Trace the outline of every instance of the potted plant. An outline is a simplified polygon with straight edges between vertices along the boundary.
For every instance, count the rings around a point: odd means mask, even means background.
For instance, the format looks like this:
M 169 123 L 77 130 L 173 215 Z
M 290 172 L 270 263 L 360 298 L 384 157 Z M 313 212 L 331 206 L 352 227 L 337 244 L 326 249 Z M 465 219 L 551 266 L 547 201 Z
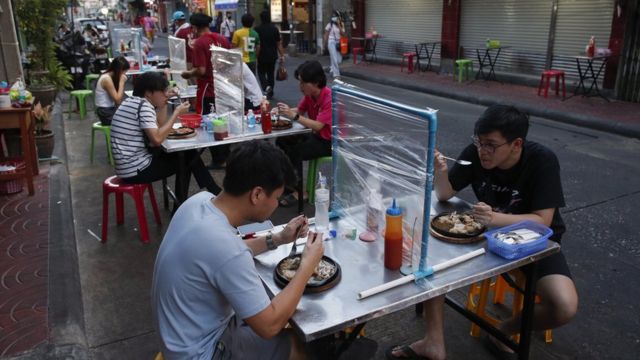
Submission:
M 35 139 L 39 158 L 51 158 L 53 153 L 54 145 L 53 131 L 47 128 L 51 118 L 52 109 L 52 105 L 43 106 L 39 103 L 37 103 L 32 111 L 35 122 Z
M 45 106 L 52 103 L 57 91 L 71 87 L 72 77 L 63 67 L 55 55 L 56 44 L 54 41 L 55 29 L 62 16 L 67 0 L 22 0 L 17 2 L 15 10 L 17 16 L 20 31 L 26 42 L 26 51 L 29 64 L 29 70 L 27 80 L 28 88 L 37 99 Z

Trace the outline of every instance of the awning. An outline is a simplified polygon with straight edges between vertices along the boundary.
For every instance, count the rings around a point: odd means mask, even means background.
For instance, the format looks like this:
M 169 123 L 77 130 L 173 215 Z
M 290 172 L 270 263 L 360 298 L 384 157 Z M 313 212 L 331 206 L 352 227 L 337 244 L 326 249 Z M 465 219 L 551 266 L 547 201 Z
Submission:
M 215 3 L 215 10 L 237 10 L 238 6 L 238 0 L 216 0 Z

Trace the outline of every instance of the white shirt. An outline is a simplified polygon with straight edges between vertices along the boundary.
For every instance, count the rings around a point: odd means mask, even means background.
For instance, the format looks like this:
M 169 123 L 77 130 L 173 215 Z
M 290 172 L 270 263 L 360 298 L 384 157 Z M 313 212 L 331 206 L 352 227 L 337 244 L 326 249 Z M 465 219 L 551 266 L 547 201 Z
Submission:
M 230 37 L 231 35 L 235 30 L 235 21 L 231 19 L 225 19 L 221 25 L 221 29 L 222 35 L 226 37 Z
M 245 91 L 245 97 L 249 99 L 254 106 L 259 106 L 262 100 L 263 96 L 260 86 L 255 76 L 251 71 L 251 70 L 246 63 L 243 63 L 243 84 Z
M 326 26 L 325 31 L 329 32 L 328 40 L 330 41 L 332 40 L 338 42 L 340 38 L 340 27 L 336 24 L 332 22 Z
M 102 87 L 101 82 L 106 77 L 110 77 L 109 73 L 103 73 L 99 78 L 96 83 L 95 92 L 95 105 L 98 107 L 102 107 L 107 108 L 116 106 L 114 101 L 106 90 Z

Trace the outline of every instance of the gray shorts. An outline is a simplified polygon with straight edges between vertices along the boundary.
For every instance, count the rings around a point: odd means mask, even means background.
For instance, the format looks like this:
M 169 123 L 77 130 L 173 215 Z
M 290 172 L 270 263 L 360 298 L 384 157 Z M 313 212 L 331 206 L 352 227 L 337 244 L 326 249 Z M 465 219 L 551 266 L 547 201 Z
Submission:
M 288 359 L 291 348 L 291 341 L 289 331 L 282 331 L 270 340 L 266 340 L 257 335 L 249 326 L 236 316 L 233 316 L 218 342 L 212 360 L 242 359 Z

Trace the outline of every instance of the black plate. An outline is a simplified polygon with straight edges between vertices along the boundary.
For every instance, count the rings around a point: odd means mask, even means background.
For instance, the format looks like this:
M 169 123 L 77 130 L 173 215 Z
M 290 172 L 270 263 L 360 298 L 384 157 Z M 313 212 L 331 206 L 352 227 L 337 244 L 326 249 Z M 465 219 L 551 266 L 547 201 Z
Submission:
M 452 233 L 446 230 L 444 230 L 434 225 L 436 220 L 441 217 L 450 215 L 452 213 L 441 213 L 436 216 L 431 220 L 430 225 L 432 229 L 441 234 L 448 237 L 459 238 L 472 238 L 478 236 L 486 231 L 486 227 L 484 226 L 479 230 L 473 233 L 466 234 Z M 464 215 L 466 213 L 459 213 L 460 215 Z
M 339 264 L 335 261 L 327 256 L 323 256 L 322 259 L 334 265 L 336 269 L 335 273 L 327 279 L 320 281 L 314 281 L 308 282 L 305 288 L 305 293 L 320 292 L 331 288 L 335 286 L 340 281 L 341 277 L 341 268 Z M 296 255 L 289 256 L 279 261 L 274 270 L 274 278 L 275 282 L 279 287 L 283 288 L 290 282 L 285 278 L 279 274 L 278 270 L 280 266 L 285 259 L 297 257 L 301 257 L 301 254 L 294 254 Z

